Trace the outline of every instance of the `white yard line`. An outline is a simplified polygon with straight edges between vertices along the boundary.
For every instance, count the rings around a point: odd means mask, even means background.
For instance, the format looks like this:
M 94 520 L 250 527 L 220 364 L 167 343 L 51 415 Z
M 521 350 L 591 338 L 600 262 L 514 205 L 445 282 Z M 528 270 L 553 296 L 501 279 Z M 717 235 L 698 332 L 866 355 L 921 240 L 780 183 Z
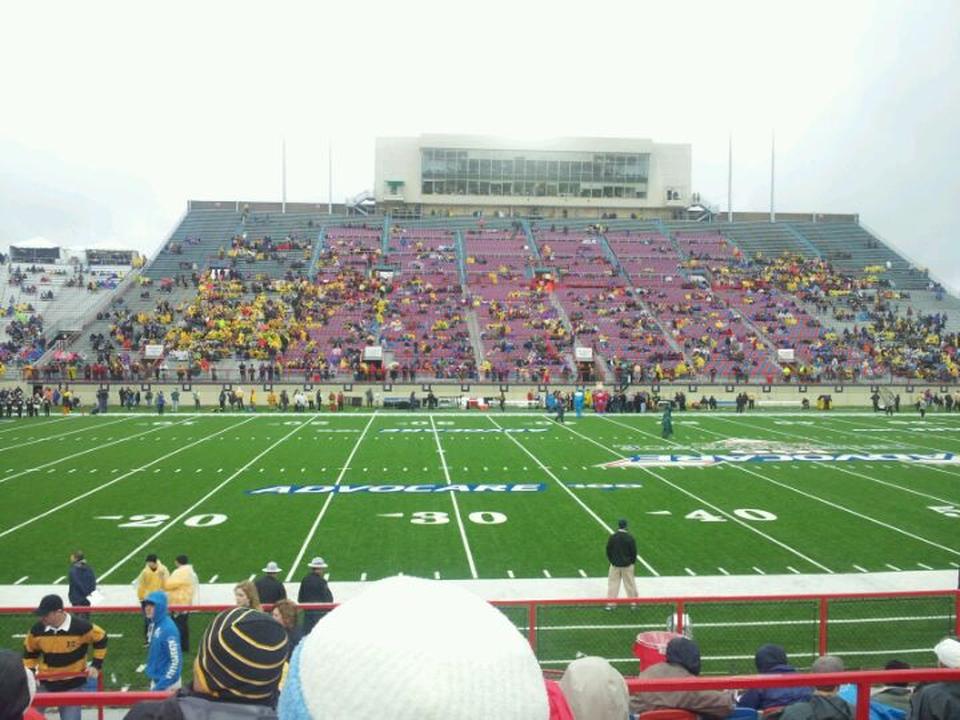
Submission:
M 172 456 L 197 445 L 211 438 L 233 429 L 245 423 L 241 422 L 218 431 L 168 453 L 150 462 L 136 468 L 56 506 L 19 524 L 0 532 L 0 539 L 20 529 L 54 513 L 76 502 L 105 489 L 136 473 L 141 472 L 154 465 L 167 459 Z
M 749 531 L 754 533 L 783 549 L 828 573 L 833 574 L 832 570 L 828 567 L 806 555 L 795 548 L 773 537 L 759 529 L 747 523 L 740 518 L 719 508 L 701 497 L 672 482 L 649 468 L 641 468 L 646 472 L 663 483 L 709 507 L 718 513 Z M 575 431 L 568 428 L 569 431 L 604 449 L 608 452 L 622 459 L 627 457 L 613 449 Z M 628 425 L 605 418 L 607 421 L 646 435 L 650 434 Z
M 262 451 L 197 501 L 177 516 L 170 520 L 155 533 L 112 566 L 99 577 L 100 581 L 104 580 L 143 549 L 153 543 L 168 530 L 176 526 L 186 517 L 233 480 L 293 435 L 310 424 L 304 423 L 297 426 L 291 431 Z
M 0 485 L 6 482 L 31 472 L 35 472 L 40 470 L 89 453 L 93 452 L 148 434 L 164 429 L 168 429 L 173 426 L 158 426 L 146 431 L 139 433 L 81 451 L 25 470 L 17 473 L 0 478 Z
M 0 430 L 0 434 L 3 434 L 19 430 L 35 429 L 39 423 L 36 423 L 28 420 L 29 426 L 21 422 L 19 418 L 5 421 L 11 425 L 11 427 Z M 46 419 L 42 421 L 44 425 L 48 425 L 64 421 L 70 419 L 83 416 L 70 415 Z
M 504 432 L 503 435 L 508 438 L 522 450 L 564 491 L 608 533 L 611 534 L 615 531 L 587 505 L 548 468 L 534 454 L 515 438 L 513 434 Z M 642 557 L 638 555 L 637 559 L 653 576 L 659 576 L 659 572 L 647 561 Z M 486 418 L 498 428 L 503 429 L 489 414 Z
M 324 502 L 291 565 L 285 581 L 290 583 L 305 554 L 309 545 L 313 538 L 317 529 L 336 493 L 331 491 L 327 496 Z M 371 416 L 350 452 L 335 481 L 334 487 L 339 487 L 351 463 L 353 458 L 377 416 L 375 411 Z
M 55 440 L 61 438 L 96 429 L 98 430 L 111 425 L 127 421 L 129 418 L 122 418 L 101 424 L 97 423 L 91 423 L 86 427 L 56 435 L 46 436 L 20 443 L 0 448 L 0 452 L 11 450 L 18 448 L 51 440 Z
M 473 579 L 478 579 L 478 574 L 463 522 L 455 492 L 450 492 L 449 495 L 452 502 L 460 534 L 470 570 Z M 453 484 L 451 479 L 448 465 L 446 461 L 445 452 L 442 447 L 434 418 L 432 414 L 429 417 L 431 426 L 440 458 L 446 484 L 449 486 Z
M 829 500 L 813 494 L 761 474 L 744 466 L 740 463 L 734 463 L 730 465 L 753 476 L 825 505 L 849 514 L 871 523 L 905 536 L 917 541 L 945 551 L 960 557 L 960 550 L 954 549 L 910 532 L 904 529 Z M 811 463 L 823 467 L 829 467 L 821 463 Z

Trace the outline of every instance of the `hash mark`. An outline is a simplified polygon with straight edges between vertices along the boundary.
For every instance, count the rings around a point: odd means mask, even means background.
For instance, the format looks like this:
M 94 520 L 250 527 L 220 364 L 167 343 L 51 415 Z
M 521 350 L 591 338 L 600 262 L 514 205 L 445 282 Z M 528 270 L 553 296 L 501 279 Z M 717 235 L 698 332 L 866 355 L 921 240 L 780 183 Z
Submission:
M 544 577 L 549 578 L 551 578 L 552 577 L 548 570 L 544 568 L 543 573 Z
M 696 576 L 696 574 L 693 570 L 688 567 L 686 568 L 685 569 L 686 573 L 691 576 Z
M 753 566 L 752 569 L 757 573 L 761 575 L 765 575 L 765 572 L 763 571 L 759 568 L 755 566 Z
M 215 583 L 219 576 L 217 573 L 210 578 L 209 583 L 211 584 Z
M 582 569 L 579 569 L 578 571 L 581 577 L 586 578 L 588 577 L 587 573 Z
M 24 576 L 19 579 L 12 584 L 16 585 L 20 585 L 21 584 L 28 579 L 29 576 Z
M 434 578 L 437 580 L 441 579 L 440 578 L 440 573 L 439 571 L 435 571 L 434 574 Z
M 514 574 L 515 573 L 511 570 L 508 570 L 507 573 L 508 577 L 512 579 L 515 577 Z
M 928 565 L 924 564 L 925 563 L 918 562 L 917 565 L 925 569 L 929 570 L 933 570 L 933 568 Z
M 901 569 L 889 563 L 885 563 L 886 567 L 890 568 L 892 570 L 897 571 L 901 571 Z
M 64 581 L 66 578 L 65 576 L 61 576 L 55 580 L 53 584 L 57 585 Z
M 365 582 L 367 578 L 367 574 L 366 572 L 362 572 L 360 576 L 360 580 L 361 582 Z
M 868 570 L 858 565 L 854 564 L 853 567 L 858 571 L 862 573 L 868 573 Z

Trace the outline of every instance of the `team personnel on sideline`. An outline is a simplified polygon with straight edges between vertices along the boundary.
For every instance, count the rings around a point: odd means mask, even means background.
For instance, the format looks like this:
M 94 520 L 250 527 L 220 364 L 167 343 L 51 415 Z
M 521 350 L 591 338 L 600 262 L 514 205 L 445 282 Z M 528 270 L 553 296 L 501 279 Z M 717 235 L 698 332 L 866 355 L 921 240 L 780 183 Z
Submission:
M 106 655 L 108 638 L 104 630 L 85 619 L 65 612 L 62 598 L 57 595 L 48 595 L 43 597 L 35 613 L 41 619 L 31 627 L 24 641 L 24 653 L 23 662 L 25 667 L 38 673 L 40 682 L 39 687 L 40 692 L 62 692 L 79 689 L 85 685 L 88 677 L 96 679 Z M 81 720 L 81 708 L 77 706 L 63 706 L 59 708 L 60 720 Z M 87 657 L 91 647 L 93 651 L 92 665 L 88 667 Z M 44 675 L 58 675 L 44 680 Z
M 156 591 L 149 594 L 144 602 L 145 614 L 151 622 L 149 634 L 149 648 L 145 673 L 150 680 L 150 690 L 162 691 L 179 689 L 181 684 L 182 658 L 179 631 L 167 611 L 167 595 L 161 591 Z
M 311 571 L 301 581 L 297 599 L 300 604 L 307 603 L 333 603 L 333 596 L 325 577 L 328 567 L 326 561 L 320 556 L 313 558 L 308 565 Z M 303 634 L 307 635 L 321 618 L 329 612 L 325 610 L 306 610 L 304 613 Z
M 262 571 L 264 575 L 256 579 L 255 584 L 258 595 L 261 603 L 267 605 L 272 605 L 278 601 L 287 597 L 285 588 L 281 582 L 277 579 L 277 575 L 281 572 L 281 569 L 275 561 L 269 561 Z
M 635 539 L 627 530 L 627 523 L 626 519 L 619 519 L 618 524 L 618 530 L 609 537 L 606 549 L 606 553 L 610 564 L 608 575 L 608 599 L 618 598 L 621 582 L 625 588 L 628 597 L 638 597 L 635 581 L 635 565 L 637 558 L 637 551 Z M 608 604 L 605 609 L 610 610 L 614 609 L 614 604 Z
M 83 552 L 78 550 L 70 555 L 71 565 L 68 574 L 69 581 L 68 592 L 68 600 L 73 607 L 91 606 L 89 597 L 96 589 L 96 577 L 94 571 L 87 563 Z M 77 614 L 83 617 L 89 617 L 89 614 Z
M 169 606 L 185 606 L 195 604 L 198 591 L 199 581 L 186 555 L 178 555 L 175 560 L 176 567 L 165 582 L 164 589 L 167 594 Z M 184 653 L 189 652 L 189 613 L 185 611 L 172 613 L 173 620 L 179 631 L 181 643 L 181 648 Z
M 164 589 L 165 583 L 169 576 L 169 571 L 158 559 L 157 555 L 152 553 L 146 556 L 146 564 L 137 579 L 137 593 L 144 615 L 144 626 L 145 642 L 149 644 L 149 632 L 150 620 L 146 617 L 145 598 L 151 593 Z

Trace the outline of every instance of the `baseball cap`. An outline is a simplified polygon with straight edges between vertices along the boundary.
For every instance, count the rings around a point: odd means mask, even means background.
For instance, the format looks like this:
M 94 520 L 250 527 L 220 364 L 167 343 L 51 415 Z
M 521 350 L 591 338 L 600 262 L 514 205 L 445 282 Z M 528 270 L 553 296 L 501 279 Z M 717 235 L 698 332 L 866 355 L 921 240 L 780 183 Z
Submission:
M 43 596 L 38 607 L 35 611 L 35 615 L 39 616 L 43 616 L 55 611 L 64 609 L 63 599 L 59 595 L 53 594 Z

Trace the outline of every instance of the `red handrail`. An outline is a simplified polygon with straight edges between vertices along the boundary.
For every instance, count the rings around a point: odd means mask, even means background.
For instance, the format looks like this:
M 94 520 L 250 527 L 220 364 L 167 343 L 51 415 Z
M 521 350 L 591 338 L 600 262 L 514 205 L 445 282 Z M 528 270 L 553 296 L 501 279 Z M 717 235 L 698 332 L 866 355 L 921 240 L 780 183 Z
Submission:
M 905 683 L 924 681 L 960 681 L 960 669 L 914 669 L 890 671 L 856 671 L 836 673 L 801 673 L 678 678 L 666 679 L 626 678 L 629 693 L 729 689 L 743 689 L 769 687 L 815 686 L 833 686 L 852 683 L 857 686 L 856 720 L 869 720 L 870 684 L 894 682 Z M 34 707 L 80 706 L 117 707 L 128 707 L 144 701 L 162 700 L 171 694 L 163 692 L 65 692 L 61 693 L 39 693 L 34 700 Z

